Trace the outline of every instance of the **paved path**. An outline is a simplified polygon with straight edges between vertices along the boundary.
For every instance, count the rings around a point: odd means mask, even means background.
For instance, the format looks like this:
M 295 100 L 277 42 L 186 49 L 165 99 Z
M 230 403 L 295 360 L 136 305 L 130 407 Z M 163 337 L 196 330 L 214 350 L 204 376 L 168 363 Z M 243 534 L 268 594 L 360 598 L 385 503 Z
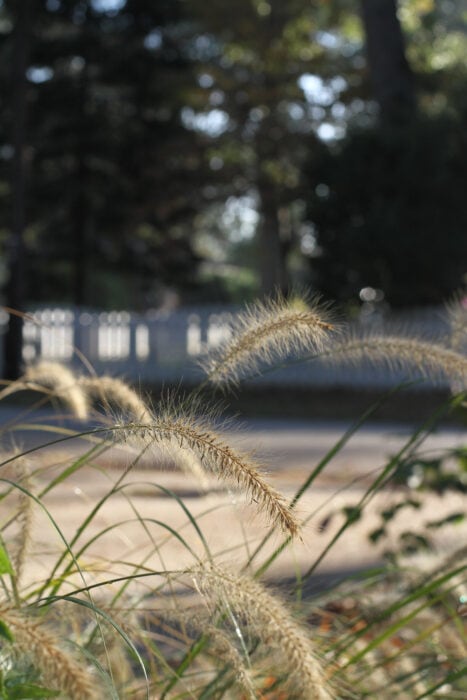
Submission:
M 247 423 L 242 431 L 234 430 L 230 433 L 232 441 L 249 449 L 255 449 L 266 457 L 266 462 L 271 469 L 292 473 L 306 473 L 333 448 L 349 428 L 351 424 L 339 422 L 271 421 L 254 420 Z M 331 479 L 361 475 L 382 466 L 408 442 L 416 426 L 401 424 L 374 423 L 364 425 L 354 434 L 326 468 L 325 476 Z M 444 428 L 429 435 L 420 448 L 426 455 L 439 453 L 462 445 L 467 446 L 467 428 Z
M 253 451 L 262 458 L 267 468 L 273 471 L 287 472 L 292 475 L 309 471 L 337 443 L 351 424 L 338 421 L 260 420 L 245 420 L 241 419 L 226 430 L 227 440 L 248 451 Z M 416 426 L 392 423 L 367 423 L 358 429 L 328 466 L 325 475 L 331 478 L 357 476 L 381 466 L 407 442 Z M 0 424 L 3 428 L 3 444 L 5 448 L 12 436 L 16 443 L 26 448 L 52 440 L 59 435 L 38 432 L 37 424 L 53 424 L 70 427 L 79 431 L 83 429 L 81 425 L 58 418 L 51 410 L 41 410 L 32 415 L 24 414 L 21 406 L 0 405 Z M 467 444 L 467 429 L 448 427 L 437 430 L 424 440 L 422 449 L 427 455 L 441 452 Z M 23 426 L 18 431 L 18 422 Z M 30 424 L 28 430 L 24 424 Z
M 255 506 L 245 506 L 243 498 L 224 490 L 217 481 L 212 481 L 204 491 L 192 476 L 169 470 L 163 471 L 151 464 L 152 469 L 133 471 L 126 477 L 127 490 L 113 496 L 100 510 L 87 529 L 86 538 L 90 539 L 113 523 L 120 523 L 127 519 L 134 522 L 111 530 L 105 539 L 98 538 L 86 555 L 88 563 L 103 556 L 122 561 L 142 561 L 155 546 L 140 523 L 134 521 L 134 513 L 125 495 L 131 495 L 132 504 L 142 516 L 166 522 L 177 531 L 187 533 L 195 550 L 202 556 L 202 545 L 179 504 L 150 483 L 156 483 L 173 490 L 199 522 L 213 552 L 222 557 L 229 551 L 229 559 L 244 561 L 246 553 L 262 539 L 267 527 L 264 518 L 255 514 Z M 412 432 L 412 426 L 389 424 L 369 424 L 362 427 L 333 459 L 322 475 L 299 503 L 300 516 L 310 519 L 303 532 L 303 541 L 287 551 L 271 572 L 276 577 L 287 578 L 297 565 L 304 571 L 319 554 L 342 522 L 342 508 L 357 503 L 364 485 L 409 438 Z M 344 423 L 256 420 L 227 432 L 226 439 L 242 449 L 255 451 L 270 471 L 270 479 L 288 498 L 292 497 L 311 470 L 335 444 L 349 426 Z M 67 538 L 71 538 L 97 501 L 111 489 L 128 457 L 114 450 L 79 471 L 55 488 L 46 498 L 46 505 Z M 379 510 L 393 503 L 398 495 L 390 491 L 377 495 L 363 519 L 334 547 L 318 571 L 328 575 L 334 571 L 349 570 L 376 563 L 388 541 L 376 547 L 369 546 L 366 534 L 380 523 Z M 444 499 L 429 495 L 421 511 L 403 510 L 392 528 L 391 541 L 395 542 L 398 534 L 406 528 L 414 531 L 428 521 L 465 508 L 465 497 L 459 494 Z M 34 465 L 41 464 L 46 471 L 38 476 L 38 491 L 67 466 L 73 454 L 82 454 L 84 445 L 74 441 L 38 451 Z M 46 573 L 54 546 L 60 545 L 47 517 L 37 509 L 35 524 L 37 539 L 35 550 L 40 556 L 40 564 L 30 574 L 34 580 Z M 422 448 L 426 455 L 467 444 L 467 430 L 450 428 L 441 430 L 428 437 Z M 176 568 L 190 563 L 186 558 L 187 553 L 174 538 L 169 538 L 154 524 L 154 538 L 164 542 L 164 566 Z M 437 535 L 442 551 L 451 552 L 461 538 L 467 539 L 467 524 L 442 529 Z M 15 441 L 26 448 L 55 436 L 23 428 L 15 434 Z M 17 409 L 1 407 L 0 417 L 4 430 L 10 420 L 17 420 Z M 13 463 L 2 473 L 16 479 L 17 468 Z M 41 412 L 35 423 L 49 422 L 51 412 Z M 329 524 L 323 533 L 321 525 L 329 517 Z M 270 546 L 276 546 L 280 540 L 278 535 Z M 107 473 L 100 468 L 112 466 Z M 4 432 L 4 449 L 8 438 Z

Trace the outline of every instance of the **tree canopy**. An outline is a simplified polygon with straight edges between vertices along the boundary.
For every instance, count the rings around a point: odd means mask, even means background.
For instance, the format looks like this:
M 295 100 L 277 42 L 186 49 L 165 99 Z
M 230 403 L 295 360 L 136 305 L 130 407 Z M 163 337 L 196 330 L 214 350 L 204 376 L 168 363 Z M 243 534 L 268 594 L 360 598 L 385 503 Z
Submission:
M 467 176 L 465 122 L 466 117 L 465 84 L 467 76 L 461 50 L 465 45 L 465 13 L 458 5 L 442 3 L 440 8 L 429 2 L 400 3 L 400 12 L 408 38 L 404 49 L 400 28 L 387 20 L 388 12 L 397 8 L 394 0 L 363 1 L 368 58 L 375 87 L 374 95 L 379 109 L 372 118 L 349 120 L 345 138 L 319 151 L 310 152 L 305 178 L 309 186 L 307 209 L 319 254 L 310 261 L 310 272 L 315 283 L 325 293 L 343 300 L 356 299 L 367 290 L 394 306 L 413 306 L 439 303 L 466 284 L 467 254 L 467 204 L 463 193 Z M 376 24 L 375 35 L 387 34 L 379 44 L 386 47 L 372 64 L 372 54 L 376 52 L 371 22 Z M 395 44 L 394 55 L 399 61 L 388 61 L 390 43 Z M 398 81 L 391 75 L 399 69 L 402 75 Z M 391 25 L 396 37 L 388 36 Z
M 387 301 L 396 305 L 436 303 L 462 284 L 466 273 L 464 167 L 466 4 L 425 0 L 339 0 L 333 3 L 304 0 L 242 0 L 234 4 L 225 0 L 160 0 L 4 0 L 0 5 L 0 83 L 4 96 L 0 124 L 0 238 L 4 253 L 3 278 L 11 281 L 4 300 L 11 305 L 65 300 L 80 305 L 145 307 L 159 304 L 166 288 L 175 288 L 185 301 L 272 290 L 305 283 L 336 298 L 357 300 L 361 288 L 381 289 Z M 14 295 L 11 280 L 22 278 Z

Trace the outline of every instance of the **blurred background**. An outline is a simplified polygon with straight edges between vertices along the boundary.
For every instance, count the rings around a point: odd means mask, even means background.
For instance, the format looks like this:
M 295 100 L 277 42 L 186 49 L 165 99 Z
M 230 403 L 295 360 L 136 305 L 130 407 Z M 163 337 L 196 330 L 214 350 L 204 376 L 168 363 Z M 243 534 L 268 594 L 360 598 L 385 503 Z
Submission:
M 2 95 L 0 127 L 0 277 L 5 307 L 34 314 L 26 319 L 3 312 L 4 377 L 17 376 L 21 363 L 42 357 L 70 361 L 77 345 L 93 363 L 151 381 L 174 378 L 184 362 L 218 341 L 235 306 L 278 290 L 309 289 L 339 302 L 351 318 L 362 320 L 417 311 L 419 322 L 465 284 L 467 271 L 467 0 L 67 0 L 0 0 L 0 79 Z M 153 374 L 164 363 L 175 372 Z

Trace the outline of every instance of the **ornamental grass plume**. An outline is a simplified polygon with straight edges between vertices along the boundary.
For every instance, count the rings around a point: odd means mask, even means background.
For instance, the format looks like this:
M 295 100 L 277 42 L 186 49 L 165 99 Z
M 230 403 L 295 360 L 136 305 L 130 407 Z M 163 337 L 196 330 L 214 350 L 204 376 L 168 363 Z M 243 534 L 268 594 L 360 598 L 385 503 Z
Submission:
M 162 447 L 159 461 L 163 467 L 166 466 L 170 468 L 174 468 L 181 472 L 194 478 L 201 491 L 209 491 L 212 485 L 211 480 L 203 466 L 198 456 L 190 449 L 180 447 L 180 443 L 171 445 L 167 443 Z
M 122 428 L 124 436 L 130 440 L 136 439 L 156 444 L 162 448 L 166 447 L 171 455 L 176 457 L 176 452 L 179 447 L 185 460 L 186 450 L 190 451 L 206 470 L 214 474 L 220 479 L 237 486 L 277 525 L 294 537 L 299 533 L 299 524 L 294 512 L 287 503 L 284 497 L 265 480 L 261 472 L 262 466 L 250 454 L 235 450 L 226 443 L 222 439 L 210 424 L 208 419 L 168 408 L 159 412 L 153 419 L 151 424 L 128 424 Z
M 87 395 L 79 383 L 72 371 L 60 363 L 47 361 L 42 361 L 28 367 L 22 377 L 5 388 L 0 394 L 2 398 L 18 391 L 30 389 L 40 391 L 65 403 L 77 419 L 86 420 L 89 415 L 89 407 Z
M 220 345 L 201 362 L 209 381 L 217 385 L 236 384 L 246 372 L 257 373 L 262 364 L 278 361 L 293 353 L 302 353 L 322 350 L 335 326 L 331 323 L 329 310 L 316 299 L 307 304 L 305 300 L 293 299 L 287 300 L 280 296 L 275 299 L 262 302 L 257 302 L 235 318 L 232 324 L 229 338 Z
M 230 667 L 234 675 L 234 681 L 243 691 L 245 700 L 254 700 L 257 698 L 250 670 L 246 665 L 243 657 L 227 633 L 211 624 L 207 624 L 204 628 L 204 633 L 208 635 L 209 639 L 209 649 L 215 656 Z
M 461 352 L 467 351 L 467 294 L 465 291 L 463 294 L 459 293 L 454 300 L 447 305 L 447 316 L 450 328 L 450 347 L 454 350 Z
M 99 691 L 97 678 L 92 674 L 84 664 L 80 664 L 66 648 L 64 641 L 56 635 L 41 622 L 30 617 L 11 607 L 0 606 L 0 620 L 7 625 L 14 638 L 13 644 L 15 650 L 26 657 L 41 674 L 41 681 L 52 689 L 61 691 L 61 697 L 65 697 L 71 700 L 101 700 L 103 696 Z
M 242 700 L 255 700 L 259 697 L 255 691 L 253 675 L 247 650 L 237 646 L 238 636 L 232 638 L 232 634 L 213 623 L 211 613 L 203 606 L 187 607 L 179 606 L 170 610 L 164 611 L 163 618 L 158 620 L 158 625 L 164 628 L 170 636 L 179 635 L 185 643 L 191 646 L 195 641 L 196 637 L 203 635 L 207 640 L 206 650 L 208 655 L 213 658 L 217 667 L 221 664 L 226 666 L 234 684 L 242 690 Z
M 99 400 L 110 414 L 112 406 L 117 411 L 129 416 L 132 420 L 139 421 L 143 423 L 149 423 L 154 419 L 148 406 L 138 394 L 126 383 L 121 379 L 108 376 L 96 377 L 80 377 L 78 381 L 79 385 L 90 399 Z
M 195 583 L 201 592 L 206 595 L 209 607 L 214 601 L 219 610 L 235 617 L 237 622 L 244 621 L 255 635 L 272 652 L 277 652 L 284 671 L 287 673 L 287 682 L 292 694 L 289 696 L 299 700 L 331 700 L 334 696 L 317 655 L 312 641 L 305 630 L 292 618 L 286 606 L 268 591 L 258 581 L 248 577 L 234 574 L 219 567 L 204 565 L 192 571 Z
M 323 356 L 324 360 L 332 364 L 345 364 L 358 365 L 363 359 L 374 365 L 385 365 L 392 369 L 401 369 L 408 370 L 413 376 L 426 378 L 434 382 L 442 380 L 447 380 L 461 390 L 465 390 L 467 386 L 467 358 L 456 351 L 434 343 L 411 337 L 384 335 L 374 335 L 359 337 L 349 337 L 333 345 L 332 349 Z
M 18 588 L 22 582 L 22 577 L 31 547 L 32 543 L 32 535 L 34 524 L 34 500 L 26 493 L 19 491 L 19 497 L 17 521 L 19 531 L 14 560 L 14 568 L 16 583 Z M 23 457 L 19 457 L 19 460 L 15 462 L 16 470 L 22 469 L 23 473 L 20 484 L 28 491 L 31 492 L 33 487 L 33 481 L 30 464 Z

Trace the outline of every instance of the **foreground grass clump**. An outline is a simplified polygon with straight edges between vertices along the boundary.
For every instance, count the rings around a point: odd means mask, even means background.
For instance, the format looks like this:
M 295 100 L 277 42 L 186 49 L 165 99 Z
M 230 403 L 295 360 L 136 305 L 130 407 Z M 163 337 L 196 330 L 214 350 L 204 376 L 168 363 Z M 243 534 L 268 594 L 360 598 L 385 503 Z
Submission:
M 466 333 L 454 304 L 450 309 L 453 337 L 445 343 L 404 336 L 357 336 L 335 326 L 331 314 L 318 303 L 283 299 L 256 305 L 236 320 L 225 343 L 203 362 L 207 379 L 191 396 L 173 397 L 153 406 L 119 378 L 84 376 L 49 361 L 28 367 L 22 379 L 4 388 L 0 399 L 26 389 L 41 393 L 26 426 L 24 410 L 16 425 L 4 430 L 1 481 L 2 514 L 0 552 L 0 698 L 50 697 L 81 699 L 263 698 L 269 700 L 299 699 L 464 697 L 467 690 L 465 617 L 467 580 L 465 544 L 422 570 L 417 564 L 419 551 L 430 547 L 431 532 L 464 521 L 462 511 L 429 520 L 425 532 L 403 532 L 380 566 L 342 581 L 310 597 L 303 593 L 317 566 L 362 522 L 372 501 L 391 486 L 392 505 L 381 510 L 381 527 L 367 532 L 372 543 L 384 541 L 393 520 L 404 510 L 421 508 L 424 490 L 466 493 L 465 454 L 460 450 L 436 458 L 423 454 L 423 443 L 445 414 L 465 402 L 467 362 L 462 350 Z M 302 508 L 307 492 L 327 465 L 377 407 L 370 407 L 315 466 L 295 494 L 281 494 L 268 477 L 261 459 L 231 445 L 212 410 L 215 388 L 225 391 L 271 363 L 299 356 L 305 361 L 358 364 L 362 360 L 406 370 L 409 376 L 450 383 L 457 394 L 413 434 L 387 464 L 375 466 L 372 479 L 362 484 L 356 499 L 335 516 L 338 522 L 324 544 L 307 523 L 315 515 Z M 34 411 L 45 400 L 59 401 L 82 426 L 82 431 L 56 424 L 36 425 Z M 296 567 L 296 582 L 280 593 L 266 582 L 275 565 L 301 548 L 301 565 Z M 15 427 L 51 435 L 40 447 L 20 448 L 14 442 Z M 164 463 L 184 473 L 176 488 L 168 484 L 160 464 Z M 232 526 L 232 513 L 237 514 L 239 536 L 218 543 L 221 530 Z M 192 497 L 193 484 L 199 484 L 197 504 Z M 323 517 L 321 531 L 331 518 Z

